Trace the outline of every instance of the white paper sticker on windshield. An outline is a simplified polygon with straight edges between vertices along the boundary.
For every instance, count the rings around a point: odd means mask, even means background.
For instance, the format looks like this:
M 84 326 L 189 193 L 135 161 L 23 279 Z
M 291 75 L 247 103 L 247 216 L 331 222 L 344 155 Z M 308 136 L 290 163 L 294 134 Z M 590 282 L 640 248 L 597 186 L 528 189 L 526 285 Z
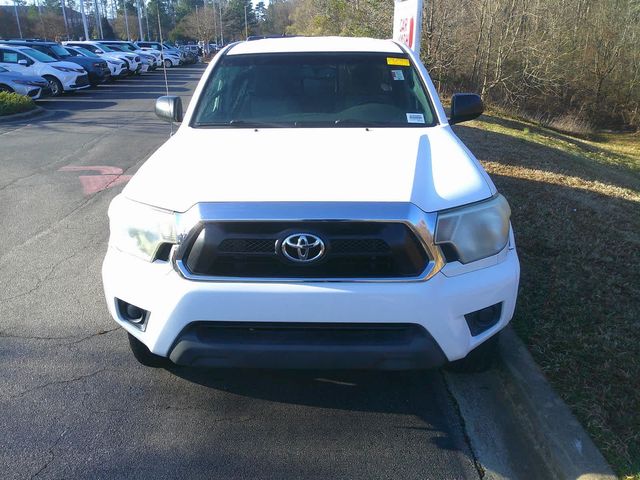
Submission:
M 418 123 L 423 124 L 425 123 L 424 116 L 423 114 L 419 113 L 407 113 L 406 115 L 408 124 L 409 123 Z
M 391 71 L 392 79 L 396 81 L 400 81 L 404 80 L 403 70 L 393 70 Z

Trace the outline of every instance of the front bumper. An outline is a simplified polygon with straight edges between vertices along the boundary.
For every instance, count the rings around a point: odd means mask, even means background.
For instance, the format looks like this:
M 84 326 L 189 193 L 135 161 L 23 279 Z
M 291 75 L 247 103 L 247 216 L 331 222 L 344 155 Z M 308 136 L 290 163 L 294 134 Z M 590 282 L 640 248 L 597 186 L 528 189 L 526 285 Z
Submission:
M 252 348 L 242 354 L 240 347 L 230 348 L 216 343 L 194 344 L 194 337 L 187 334 L 194 325 L 209 322 L 235 322 L 307 324 L 311 326 L 322 324 L 409 324 L 421 327 L 434 342 L 423 341 L 418 357 L 413 356 L 413 346 L 403 351 L 376 350 L 376 355 L 358 357 L 357 352 L 362 352 L 363 346 L 352 346 L 339 352 L 340 361 L 329 365 L 356 368 L 368 366 L 400 365 L 399 360 L 409 359 L 402 368 L 428 367 L 463 358 L 472 350 L 506 326 L 514 313 L 519 279 L 519 262 L 514 248 L 507 247 L 494 259 L 482 260 L 482 268 L 444 269 L 426 281 L 368 283 L 364 282 L 287 282 L 277 283 L 245 282 L 203 282 L 187 280 L 178 274 L 168 262 L 146 262 L 109 247 L 103 266 L 103 281 L 108 308 L 115 320 L 156 354 L 187 364 L 252 366 L 243 360 L 249 359 L 263 368 L 279 357 L 278 365 L 312 367 L 314 355 L 318 360 L 318 369 L 326 365 L 326 358 L 331 358 L 331 350 L 293 347 L 289 341 L 265 362 L 265 351 L 258 355 Z M 495 325 L 478 335 L 472 337 L 464 315 L 502 302 L 500 318 Z M 116 299 L 120 299 L 150 312 L 144 332 L 124 319 L 117 310 Z M 190 353 L 178 346 L 184 341 L 192 343 Z M 416 358 L 428 358 L 427 363 L 412 362 Z M 217 356 L 219 361 L 209 361 Z
M 129 71 L 125 68 L 116 68 L 112 71 L 111 78 L 114 79 L 121 79 L 125 78 L 129 76 Z
M 83 74 L 77 75 L 68 83 L 63 83 L 63 87 L 65 91 L 72 91 L 89 88 L 90 86 L 88 74 Z
M 15 93 L 22 95 L 27 96 L 35 100 L 39 99 L 43 94 L 43 88 L 33 85 L 22 85 L 13 83 L 12 87 Z
M 111 76 L 111 72 L 109 68 L 103 69 L 97 69 L 89 71 L 88 72 L 89 83 L 92 85 L 97 85 L 102 84 L 108 81 Z
M 446 358 L 431 335 L 421 326 L 412 324 L 320 323 L 270 322 L 196 322 L 187 326 L 180 334 L 171 350 L 170 359 L 176 364 L 192 366 L 249 368 L 253 367 L 270 368 L 326 369 L 365 369 L 398 370 L 431 368 L 446 363 Z

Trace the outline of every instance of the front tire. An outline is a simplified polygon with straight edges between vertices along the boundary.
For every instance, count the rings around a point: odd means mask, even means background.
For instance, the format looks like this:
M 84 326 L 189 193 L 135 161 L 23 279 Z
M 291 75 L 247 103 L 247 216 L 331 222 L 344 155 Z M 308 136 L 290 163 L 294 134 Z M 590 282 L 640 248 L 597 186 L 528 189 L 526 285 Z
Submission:
M 173 63 L 169 59 L 165 59 L 164 62 L 164 67 L 168 69 L 169 68 L 173 67 Z
M 61 82 L 56 78 L 52 76 L 45 76 L 44 78 L 46 79 L 49 84 L 49 87 L 51 92 L 51 96 L 53 97 L 57 97 L 63 94 L 63 87 Z
M 128 338 L 131 351 L 138 362 L 145 366 L 156 368 L 168 366 L 170 361 L 166 358 L 152 353 L 145 345 L 128 332 Z
M 457 373 L 480 373 L 489 370 L 495 363 L 499 357 L 499 332 L 470 352 L 462 359 L 451 362 L 447 367 L 448 370 Z
M 8 86 L 4 85 L 0 85 L 0 92 L 5 92 L 12 93 L 13 91 L 13 89 Z

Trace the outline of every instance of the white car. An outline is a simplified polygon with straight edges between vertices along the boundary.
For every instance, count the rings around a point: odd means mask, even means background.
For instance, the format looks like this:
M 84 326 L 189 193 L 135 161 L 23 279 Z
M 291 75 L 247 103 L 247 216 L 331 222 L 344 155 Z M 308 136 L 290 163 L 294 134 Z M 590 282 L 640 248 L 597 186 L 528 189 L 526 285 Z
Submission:
M 111 79 L 118 79 L 127 76 L 128 69 L 126 61 L 115 58 L 105 57 L 106 56 L 101 57 L 82 47 L 74 47 L 66 44 L 65 48 L 73 54 L 79 55 L 90 58 L 101 58 L 106 61 L 109 68 L 110 69 Z
M 143 50 L 149 49 L 161 52 L 165 68 L 170 68 L 181 65 L 184 59 L 184 54 L 177 49 L 161 43 L 159 42 L 144 42 L 140 41 L 135 43 L 137 47 Z
M 111 40 L 101 40 L 100 43 L 119 50 L 137 54 L 142 58 L 146 58 L 150 69 L 152 70 L 163 65 L 162 56 L 159 51 L 152 49 L 143 50 L 138 47 L 132 42 Z
M 29 97 L 37 101 L 41 96 L 44 90 L 48 90 L 48 82 L 41 77 L 26 75 L 16 72 L 12 72 L 0 66 L 0 92 L 6 92 L 15 93 Z
M 226 47 L 206 69 L 183 118 L 180 97 L 161 97 L 156 104 L 157 115 L 182 124 L 174 135 L 147 160 L 109 207 L 110 237 L 102 272 L 106 301 L 111 315 L 128 333 L 134 356 L 146 365 L 175 364 L 213 367 L 422 369 L 453 362 L 462 371 L 487 368 L 496 350 L 497 335 L 513 317 L 519 281 L 519 263 L 510 222 L 510 207 L 476 159 L 456 136 L 450 125 L 480 116 L 483 106 L 477 94 L 455 94 L 449 120 L 423 64 L 411 51 L 394 41 L 354 38 L 294 37 L 241 42 Z
M 48 81 L 50 91 L 52 96 L 58 96 L 63 93 L 88 88 L 90 86 L 87 71 L 77 64 L 63 61 L 59 61 L 33 48 L 22 46 L 11 46 L 0 43 L 0 66 L 10 71 L 21 73 L 25 75 L 38 76 Z
M 140 57 L 138 55 L 114 50 L 96 41 L 67 41 L 62 44 L 66 46 L 82 47 L 101 57 L 118 59 L 126 62 L 128 73 L 132 75 L 142 70 L 142 65 Z

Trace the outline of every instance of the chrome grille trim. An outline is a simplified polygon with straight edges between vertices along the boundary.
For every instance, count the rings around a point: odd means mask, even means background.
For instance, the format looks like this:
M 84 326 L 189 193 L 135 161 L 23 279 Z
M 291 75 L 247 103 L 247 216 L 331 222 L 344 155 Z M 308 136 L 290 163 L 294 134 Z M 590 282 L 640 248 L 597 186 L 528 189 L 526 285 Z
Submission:
M 232 203 L 205 203 L 197 204 L 184 213 L 177 214 L 179 244 L 173 247 L 171 254 L 171 261 L 174 268 L 182 277 L 188 280 L 206 282 L 256 283 L 296 283 L 351 282 L 365 283 L 414 282 L 425 281 L 431 278 L 441 270 L 445 263 L 441 250 L 434 242 L 434 237 L 437 214 L 424 212 L 412 203 L 397 202 L 234 202 Z M 416 235 L 427 252 L 430 259 L 424 271 L 416 277 L 368 278 L 293 278 L 231 277 L 209 276 L 192 274 L 181 259 L 182 255 L 181 246 L 189 243 L 201 224 L 219 221 L 248 222 L 276 221 L 295 222 L 316 221 L 373 222 L 402 223 L 408 226 Z

